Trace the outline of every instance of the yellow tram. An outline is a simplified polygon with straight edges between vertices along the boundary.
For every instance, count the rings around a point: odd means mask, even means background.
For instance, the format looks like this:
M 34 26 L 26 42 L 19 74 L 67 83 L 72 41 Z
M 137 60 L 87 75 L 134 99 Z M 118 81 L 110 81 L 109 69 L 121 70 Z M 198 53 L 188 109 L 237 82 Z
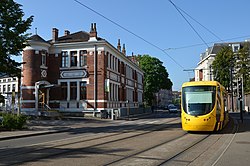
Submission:
M 219 82 L 215 81 L 197 81 L 193 82 L 187 82 L 182 85 L 181 107 L 181 111 L 182 129 L 186 131 L 216 131 L 220 130 L 227 124 L 229 120 L 227 106 L 227 93 L 225 89 Z

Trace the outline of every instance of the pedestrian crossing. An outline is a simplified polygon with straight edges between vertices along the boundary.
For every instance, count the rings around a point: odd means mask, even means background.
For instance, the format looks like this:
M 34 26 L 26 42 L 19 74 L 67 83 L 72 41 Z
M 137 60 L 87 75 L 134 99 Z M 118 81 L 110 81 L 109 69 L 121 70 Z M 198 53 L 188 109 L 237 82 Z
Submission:
M 167 123 L 171 121 L 172 120 L 177 119 L 179 118 L 168 118 L 170 119 L 165 120 L 167 119 L 163 120 L 164 119 L 156 119 L 158 120 L 152 119 L 142 119 L 131 121 L 122 121 L 118 122 L 120 126 L 121 125 L 141 125 L 154 124 L 158 124 Z

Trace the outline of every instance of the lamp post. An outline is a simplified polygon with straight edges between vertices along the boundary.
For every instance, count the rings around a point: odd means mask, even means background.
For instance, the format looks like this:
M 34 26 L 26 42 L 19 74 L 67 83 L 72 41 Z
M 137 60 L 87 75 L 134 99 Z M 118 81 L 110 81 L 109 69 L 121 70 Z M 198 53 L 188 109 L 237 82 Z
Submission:
M 128 121 L 129 119 L 130 112 L 129 107 L 129 100 L 126 101 L 127 105 L 127 111 Z

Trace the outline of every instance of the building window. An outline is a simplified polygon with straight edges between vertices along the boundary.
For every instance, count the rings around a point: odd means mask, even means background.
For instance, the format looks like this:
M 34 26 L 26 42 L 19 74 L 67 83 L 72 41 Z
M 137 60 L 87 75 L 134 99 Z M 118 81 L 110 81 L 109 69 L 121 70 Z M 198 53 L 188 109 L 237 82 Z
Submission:
M 15 91 L 16 87 L 16 85 L 14 83 L 12 86 L 12 91 Z
M 62 84 L 61 82 L 61 89 L 62 95 L 61 93 L 62 97 L 61 95 L 62 100 L 67 100 L 67 82 L 63 82 Z
M 80 53 L 80 67 L 86 66 L 87 64 L 87 50 L 81 50 Z
M 61 60 L 62 64 L 61 62 L 61 67 L 68 67 L 68 53 L 69 52 L 66 51 L 62 52 L 62 62 Z
M 107 58 L 108 56 L 107 65 L 109 69 L 110 67 L 110 55 L 107 51 Z
M 70 85 L 70 100 L 76 100 L 77 96 L 77 83 L 75 82 L 71 82 Z
M 71 51 L 70 53 L 70 57 L 71 65 L 70 63 L 71 67 L 73 66 L 77 66 L 77 51 Z
M 110 64 L 109 68 L 112 69 L 112 61 L 113 57 L 110 53 Z
M 80 82 L 80 100 L 86 100 L 87 98 L 87 91 L 86 82 L 84 81 L 85 82 Z
M 7 85 L 7 91 L 10 92 L 11 90 L 11 85 Z
M 119 59 L 118 60 L 118 71 L 120 74 L 121 70 L 122 69 L 120 69 L 121 67 L 121 63 Z
M 6 85 L 3 85 L 3 93 L 7 92 L 6 91 Z
M 43 53 L 41 59 L 42 57 L 41 61 L 41 65 L 46 66 L 46 54 Z

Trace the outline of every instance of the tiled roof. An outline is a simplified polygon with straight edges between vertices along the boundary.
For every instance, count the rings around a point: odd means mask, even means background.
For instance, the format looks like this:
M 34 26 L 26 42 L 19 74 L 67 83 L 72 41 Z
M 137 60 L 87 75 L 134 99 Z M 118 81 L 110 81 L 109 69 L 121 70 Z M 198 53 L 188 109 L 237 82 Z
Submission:
M 43 42 L 47 43 L 43 38 L 36 34 L 37 35 L 33 35 L 28 39 L 32 41 Z
M 78 42 L 86 42 L 88 41 L 90 37 L 89 33 L 83 31 L 79 31 L 79 32 L 74 33 L 64 36 L 58 38 L 55 42 L 56 43 L 63 43 Z M 102 40 L 102 38 L 97 38 L 97 40 Z M 52 40 L 47 41 L 50 42 L 52 42 Z

